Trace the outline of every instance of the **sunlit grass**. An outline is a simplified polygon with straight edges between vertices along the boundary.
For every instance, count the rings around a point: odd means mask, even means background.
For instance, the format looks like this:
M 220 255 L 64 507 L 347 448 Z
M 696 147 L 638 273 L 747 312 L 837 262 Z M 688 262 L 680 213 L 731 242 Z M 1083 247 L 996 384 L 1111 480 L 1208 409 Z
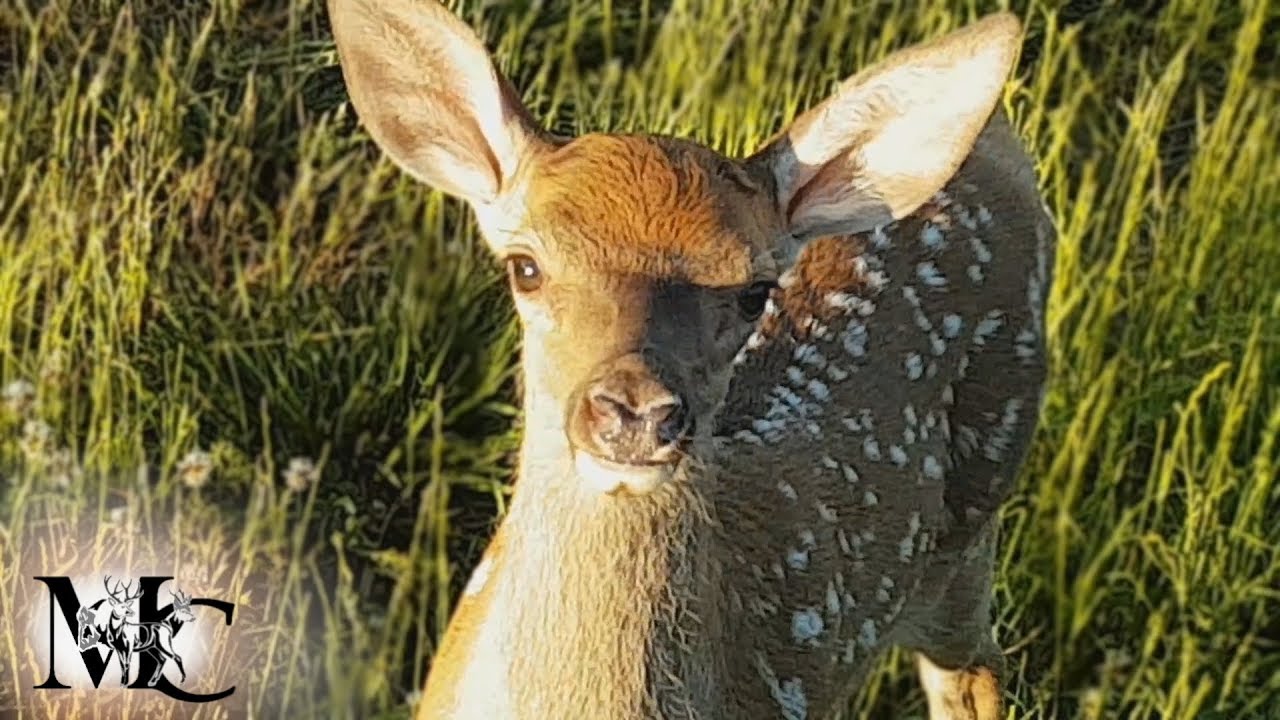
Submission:
M 0 406 L 0 714 L 42 696 L 20 680 L 32 672 L 15 611 L 33 595 L 31 568 L 111 561 L 128 546 L 139 563 L 153 547 L 174 547 L 229 595 L 243 592 L 244 626 L 256 629 L 237 698 L 265 717 L 404 717 L 456 594 L 504 505 L 519 431 L 512 365 L 519 342 L 508 300 L 462 206 L 416 185 L 382 158 L 356 126 L 341 83 L 320 2 L 18 2 L 0 6 L 0 389 L 25 380 Z M 1001 644 L 1008 649 L 1010 716 L 1032 718 L 1280 718 L 1280 145 L 1280 7 L 1266 1 L 1176 0 L 1143 4 L 1015 2 L 1029 40 L 1006 103 L 1033 153 L 1061 237 L 1051 303 L 1052 379 L 1038 437 L 1016 495 L 1006 508 L 997 600 Z M 730 153 L 745 153 L 852 71 L 893 49 L 963 23 L 998 5 L 954 0 L 942 3 L 720 0 L 463 4 L 460 10 L 483 34 L 536 113 L 561 132 L 646 130 L 692 136 Z M 908 664 L 896 654 L 870 682 L 850 717 L 921 717 L 924 709 Z M 283 478 L 293 456 L 314 458 L 321 470 L 318 484 L 294 493 Z M 213 471 L 204 487 L 188 487 L 178 466 L 191 450 L 208 451 Z M 197 716 L 226 716 L 226 708 L 200 707 Z M 131 717 L 163 715 L 136 704 Z

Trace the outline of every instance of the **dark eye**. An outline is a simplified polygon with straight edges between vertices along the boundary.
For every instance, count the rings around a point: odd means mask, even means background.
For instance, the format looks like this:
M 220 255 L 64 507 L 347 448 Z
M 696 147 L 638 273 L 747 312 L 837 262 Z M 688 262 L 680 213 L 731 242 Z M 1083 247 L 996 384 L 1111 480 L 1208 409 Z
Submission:
M 531 257 L 527 255 L 516 255 L 508 258 L 506 262 L 509 276 L 513 285 L 518 292 L 525 293 L 531 293 L 537 291 L 542 286 L 543 276 L 537 262 Z
M 752 321 L 758 319 L 763 312 L 772 291 L 777 285 L 772 281 L 760 281 L 752 284 L 739 293 L 737 300 L 739 308 L 745 318 Z

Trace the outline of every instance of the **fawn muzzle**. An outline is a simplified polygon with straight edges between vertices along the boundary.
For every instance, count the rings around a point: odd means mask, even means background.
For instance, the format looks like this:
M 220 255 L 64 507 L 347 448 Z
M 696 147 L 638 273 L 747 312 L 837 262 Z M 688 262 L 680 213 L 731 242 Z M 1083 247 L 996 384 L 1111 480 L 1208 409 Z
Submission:
M 602 483 L 610 491 L 622 484 L 635 492 L 638 488 L 650 489 L 650 482 L 642 479 L 672 468 L 681 456 L 681 448 L 693 430 L 692 414 L 687 401 L 656 376 L 639 354 L 631 354 L 604 364 L 578 394 L 567 430 L 581 469 L 586 462 L 595 475 L 608 474 L 612 479 Z
M 622 465 L 645 465 L 671 462 L 674 453 L 690 429 L 690 414 L 685 400 L 669 388 L 631 356 L 610 368 L 587 387 L 581 397 L 583 424 L 581 437 L 575 438 L 577 447 L 607 461 Z
M 640 403 L 629 402 L 612 392 L 598 388 L 589 393 L 586 401 L 593 444 L 602 458 L 619 464 L 642 465 L 665 461 L 665 455 L 683 438 L 688 422 L 688 414 L 682 401 L 676 396 L 660 397 L 652 401 Z

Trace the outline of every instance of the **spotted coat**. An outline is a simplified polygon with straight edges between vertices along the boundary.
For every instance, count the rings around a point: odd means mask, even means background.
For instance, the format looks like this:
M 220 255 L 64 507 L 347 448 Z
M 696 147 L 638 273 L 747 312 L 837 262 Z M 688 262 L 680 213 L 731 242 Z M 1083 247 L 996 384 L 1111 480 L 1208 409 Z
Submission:
M 968 608 L 937 605 L 948 576 L 936 571 L 989 551 L 990 517 L 1009 493 L 1036 424 L 1045 373 L 1043 314 L 1053 258 L 1054 231 L 1031 184 L 1011 181 L 1032 171 L 1025 160 L 1011 167 L 1000 145 L 1016 142 L 998 115 L 980 139 L 975 153 L 948 186 L 912 216 L 862 236 L 822 239 L 811 244 L 784 282 L 780 297 L 744 350 L 720 428 L 723 457 L 713 505 L 734 549 L 725 571 L 730 624 L 724 636 L 738 646 L 725 651 L 739 687 L 755 687 L 759 696 L 734 699 L 744 708 L 774 703 L 781 718 L 823 717 L 849 694 L 883 647 L 922 634 L 921 624 L 946 625 Z M 980 652 L 967 640 L 954 653 Z M 964 595 L 953 598 L 961 605 L 975 601 Z M 991 183 L 994 173 L 1011 180 Z

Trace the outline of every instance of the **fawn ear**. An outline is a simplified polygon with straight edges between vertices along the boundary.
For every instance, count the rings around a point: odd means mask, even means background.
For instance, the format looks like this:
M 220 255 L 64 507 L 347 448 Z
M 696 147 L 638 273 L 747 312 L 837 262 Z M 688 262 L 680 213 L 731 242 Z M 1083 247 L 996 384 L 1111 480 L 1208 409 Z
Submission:
M 796 119 L 793 124 L 746 161 L 752 165 L 763 165 L 776 181 L 776 200 L 792 239 L 799 242 L 821 235 L 863 232 L 911 213 L 945 185 L 968 155 L 999 100 L 1019 44 L 1021 25 L 1011 13 L 999 13 L 932 41 L 902 50 L 843 82 L 832 96 Z M 784 248 L 791 257 L 798 247 Z
M 521 159 L 538 137 L 538 130 L 509 83 L 498 72 L 478 36 L 436 0 L 329 0 L 328 5 L 333 34 L 349 96 L 360 118 L 378 145 L 399 167 L 425 183 L 477 205 L 495 201 L 507 189 Z

